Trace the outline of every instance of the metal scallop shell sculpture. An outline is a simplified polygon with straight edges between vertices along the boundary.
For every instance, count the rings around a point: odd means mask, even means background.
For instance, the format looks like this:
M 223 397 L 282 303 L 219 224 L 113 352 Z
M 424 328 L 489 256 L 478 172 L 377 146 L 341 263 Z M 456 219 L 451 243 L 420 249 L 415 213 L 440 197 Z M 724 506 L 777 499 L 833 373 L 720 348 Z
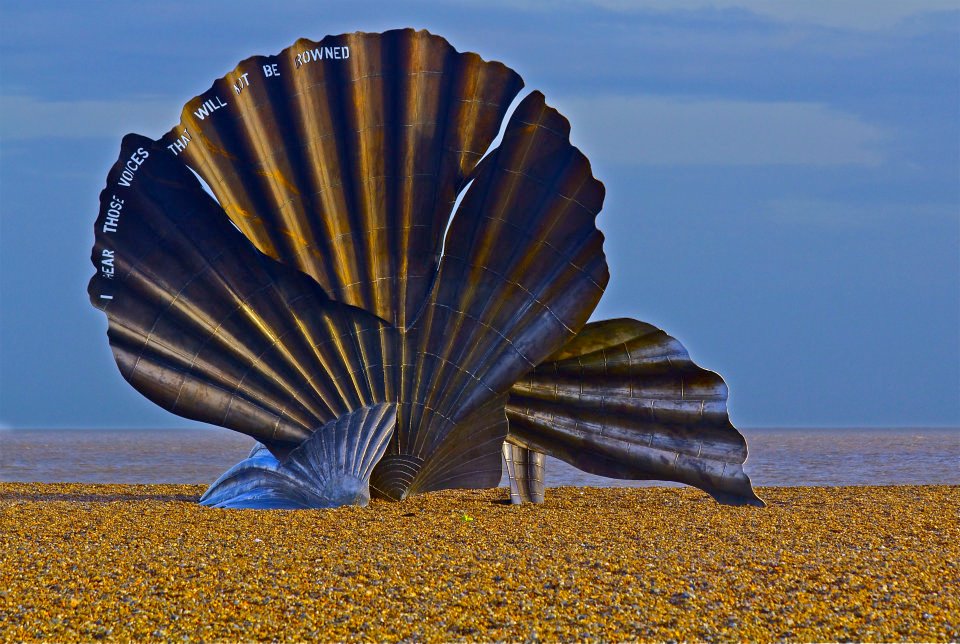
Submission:
M 505 65 L 457 51 L 442 38 L 423 31 L 399 30 L 301 40 L 276 56 L 250 58 L 184 107 L 180 123 L 159 140 L 128 134 L 103 191 L 92 260 L 97 270 L 89 285 L 90 301 L 107 314 L 109 340 L 122 376 L 143 395 L 175 414 L 240 431 L 260 442 L 251 454 L 212 485 L 200 502 L 220 507 L 330 507 L 377 497 L 395 499 L 439 489 L 496 487 L 505 461 L 514 501 L 542 501 L 544 454 L 558 457 L 585 471 L 612 477 L 678 481 L 700 487 L 724 503 L 761 504 L 742 469 L 747 446 L 726 415 L 726 387 L 718 375 L 695 366 L 675 338 L 634 319 L 587 323 L 609 280 L 601 233 L 594 224 L 605 194 L 584 155 L 569 142 L 569 124 L 536 90 L 515 103 L 524 82 Z

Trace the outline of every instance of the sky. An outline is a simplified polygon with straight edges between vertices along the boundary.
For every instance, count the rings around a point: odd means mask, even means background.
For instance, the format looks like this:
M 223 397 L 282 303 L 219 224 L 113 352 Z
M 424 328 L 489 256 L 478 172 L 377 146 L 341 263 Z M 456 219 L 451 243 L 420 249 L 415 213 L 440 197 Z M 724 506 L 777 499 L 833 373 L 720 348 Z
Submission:
M 573 141 L 589 158 L 608 195 L 599 219 L 612 279 L 593 319 L 629 316 L 658 325 L 685 344 L 696 363 L 720 373 L 730 386 L 730 418 L 740 427 L 960 426 L 960 1 L 810 0 L 660 0 L 396 2 L 17 2 L 0 1 L 0 427 L 194 427 L 149 402 L 121 380 L 108 347 L 105 316 L 90 306 L 86 294 L 99 192 L 127 131 L 157 138 L 178 121 L 182 105 L 251 54 L 275 54 L 299 38 L 412 26 L 445 36 L 456 48 L 509 64 L 571 120 Z

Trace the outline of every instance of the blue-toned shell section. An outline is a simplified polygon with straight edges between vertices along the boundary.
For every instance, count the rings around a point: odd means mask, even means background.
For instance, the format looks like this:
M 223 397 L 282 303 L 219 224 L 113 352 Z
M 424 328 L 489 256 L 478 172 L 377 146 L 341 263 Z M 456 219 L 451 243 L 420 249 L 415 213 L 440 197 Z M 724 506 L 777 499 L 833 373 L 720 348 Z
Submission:
M 366 505 L 369 501 L 369 479 L 373 468 L 383 455 L 396 421 L 396 404 L 377 404 L 361 408 L 328 423 L 316 431 L 281 463 L 264 445 L 258 444 L 247 458 L 234 466 L 213 483 L 199 501 L 204 505 L 221 508 L 286 509 L 329 508 L 345 505 Z

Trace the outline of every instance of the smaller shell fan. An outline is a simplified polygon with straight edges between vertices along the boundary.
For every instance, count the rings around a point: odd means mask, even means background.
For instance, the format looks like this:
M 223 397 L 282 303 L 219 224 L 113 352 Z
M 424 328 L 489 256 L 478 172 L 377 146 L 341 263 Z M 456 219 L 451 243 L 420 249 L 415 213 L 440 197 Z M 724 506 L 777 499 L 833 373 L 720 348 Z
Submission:
M 721 377 L 694 364 L 680 342 L 651 325 L 628 318 L 589 323 L 576 338 L 513 386 L 507 408 L 510 430 L 509 442 L 557 457 L 584 471 L 611 478 L 677 481 L 703 489 L 722 503 L 738 505 L 764 505 L 755 494 L 742 467 L 747 455 L 746 441 L 730 422 L 726 408 L 727 388 Z
M 222 508 L 288 509 L 330 508 L 345 505 L 367 505 L 370 497 L 368 482 L 373 467 L 382 456 L 396 419 L 396 405 L 381 403 L 353 411 L 330 422 L 302 443 L 281 463 L 263 446 L 258 444 L 247 458 L 223 474 L 200 499 L 201 504 Z

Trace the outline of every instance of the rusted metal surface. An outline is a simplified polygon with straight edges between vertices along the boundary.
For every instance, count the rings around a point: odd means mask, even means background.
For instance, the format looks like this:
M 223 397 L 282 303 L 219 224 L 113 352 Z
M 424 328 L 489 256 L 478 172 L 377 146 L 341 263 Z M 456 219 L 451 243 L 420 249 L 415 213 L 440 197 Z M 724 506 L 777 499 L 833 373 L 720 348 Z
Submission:
M 514 405 L 520 394 L 515 383 L 541 377 L 544 361 L 576 343 L 608 280 L 602 237 L 595 224 L 605 193 L 585 157 L 569 141 L 570 124 L 535 91 L 522 98 L 504 126 L 508 109 L 524 84 L 513 70 L 470 53 L 459 53 L 439 36 L 407 29 L 377 34 L 349 34 L 296 43 L 276 56 L 249 58 L 184 107 L 180 123 L 158 141 L 129 134 L 102 194 L 92 261 L 98 270 L 88 287 L 92 302 L 108 314 L 110 342 L 122 374 L 137 390 L 174 413 L 235 429 L 260 440 L 282 464 L 293 449 L 337 419 L 381 403 L 396 407 L 390 438 L 370 477 L 371 493 L 391 499 L 448 487 L 494 487 L 500 479 L 501 448 L 508 434 L 507 397 L 521 437 L 531 435 Z M 561 431 L 549 453 L 573 449 Z M 554 415 L 560 424 L 573 407 L 569 405 Z M 487 151 L 503 125 L 503 140 Z M 194 171 L 215 197 L 206 194 Z

